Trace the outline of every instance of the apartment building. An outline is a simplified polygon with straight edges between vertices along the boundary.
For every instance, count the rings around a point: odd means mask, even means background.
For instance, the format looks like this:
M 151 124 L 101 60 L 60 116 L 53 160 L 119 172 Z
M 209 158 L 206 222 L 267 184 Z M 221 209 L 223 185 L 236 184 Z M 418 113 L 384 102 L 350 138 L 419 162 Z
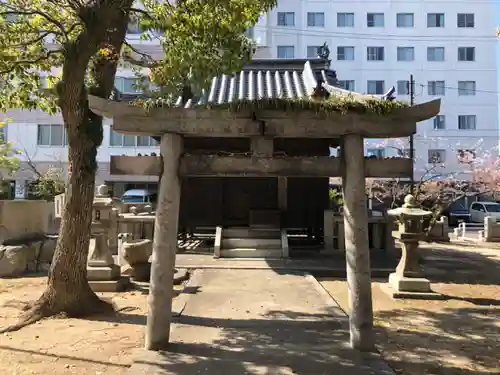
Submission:
M 496 1 L 438 0 L 374 0 L 370 1 L 352 0 L 282 0 L 274 10 L 262 17 L 251 32 L 259 47 L 257 55 L 274 58 L 315 57 L 319 46 L 326 42 L 341 86 L 349 90 L 373 94 L 383 94 L 393 86 L 398 99 L 409 100 L 411 74 L 414 80 L 415 103 L 442 97 L 442 111 L 435 119 L 420 123 L 415 137 L 416 173 L 417 178 L 431 169 L 435 174 L 462 172 L 461 177 L 467 178 L 471 156 L 481 161 L 488 154 L 498 155 L 498 112 L 496 12 Z M 6 130 L 7 139 L 23 150 L 29 159 L 42 170 L 51 167 L 66 167 L 67 143 L 60 116 L 50 116 L 41 112 L 13 111 L 7 115 L 13 120 Z M 109 156 L 159 153 L 158 145 L 148 137 L 124 136 L 112 131 L 110 121 L 106 120 L 104 128 L 104 140 L 98 154 L 99 167 L 97 183 L 107 182 L 113 185 L 115 195 L 134 187 L 145 187 L 156 182 L 153 177 L 111 176 L 109 172 Z M 406 139 L 387 141 L 371 139 L 366 141 L 366 153 L 381 156 L 391 156 L 408 151 L 410 145 Z M 140 40 L 140 29 L 132 22 L 129 26 L 128 41 L 156 53 L 161 52 L 157 40 Z M 122 68 L 117 74 L 116 87 L 124 93 L 135 93 L 135 74 Z M 25 196 L 25 182 L 34 176 L 28 164 L 24 163 L 15 177 L 17 198 Z
M 439 175 L 459 171 L 464 179 L 469 171 L 471 157 L 481 160 L 490 154 L 498 155 L 498 134 L 497 39 L 495 32 L 497 25 L 497 1 L 435 0 L 394 0 L 348 1 L 296 0 L 279 2 L 278 7 L 261 19 L 255 28 L 254 35 L 262 47 L 266 47 L 270 56 L 284 58 L 316 56 L 318 47 L 326 42 L 331 52 L 332 66 L 336 71 L 341 86 L 349 90 L 373 94 L 383 94 L 394 86 L 398 99 L 409 100 L 411 74 L 415 82 L 415 103 L 442 97 L 442 111 L 436 118 L 419 124 L 415 139 L 416 177 L 431 170 Z M 385 142 L 378 140 L 366 140 L 366 152 L 380 156 L 390 156 L 409 148 L 408 139 Z

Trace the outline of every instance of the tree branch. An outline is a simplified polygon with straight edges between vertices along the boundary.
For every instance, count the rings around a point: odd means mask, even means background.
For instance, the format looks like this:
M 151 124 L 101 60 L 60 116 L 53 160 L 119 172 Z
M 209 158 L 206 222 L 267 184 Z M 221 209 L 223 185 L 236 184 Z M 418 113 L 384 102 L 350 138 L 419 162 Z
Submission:
M 17 9 L 11 5 L 5 4 L 6 8 L 12 10 L 4 12 L 1 12 L 0 15 L 38 15 L 46 19 L 50 23 L 59 29 L 60 33 L 64 37 L 66 42 L 68 42 L 69 38 L 66 32 L 66 30 L 63 24 L 54 18 L 47 14 L 38 10 L 28 10 L 24 11 Z
M 124 45 L 128 48 L 134 53 L 142 57 L 140 60 L 136 59 L 131 56 L 126 52 L 122 53 L 122 59 L 128 63 L 132 64 L 139 67 L 148 68 L 154 68 L 160 65 L 160 63 L 156 61 L 148 54 L 140 51 L 129 43 L 125 41 Z
M 63 49 L 58 49 L 54 50 L 49 50 L 46 54 L 35 59 L 27 60 L 21 60 L 13 61 L 13 65 L 8 69 L 2 70 L 0 70 L 0 74 L 7 74 L 12 72 L 18 68 L 18 67 L 28 65 L 28 66 L 33 65 L 35 65 L 47 60 L 53 55 L 63 53 Z
M 41 41 L 48 36 L 53 35 L 54 35 L 54 32 L 48 31 L 41 33 L 39 37 L 23 42 L 24 43 L 9 45 L 8 47 L 16 48 L 19 47 L 25 47 L 30 45 L 35 44 Z
M 153 19 L 153 18 L 150 13 L 142 9 L 136 8 L 131 8 L 130 7 L 129 12 L 134 13 L 138 13 L 144 15 L 146 18 Z
M 31 170 L 36 174 L 39 179 L 43 177 L 43 176 L 38 170 L 33 162 L 31 157 L 30 157 L 28 152 L 26 148 L 24 147 L 23 146 L 24 153 L 27 160 L 26 161 L 26 162 Z

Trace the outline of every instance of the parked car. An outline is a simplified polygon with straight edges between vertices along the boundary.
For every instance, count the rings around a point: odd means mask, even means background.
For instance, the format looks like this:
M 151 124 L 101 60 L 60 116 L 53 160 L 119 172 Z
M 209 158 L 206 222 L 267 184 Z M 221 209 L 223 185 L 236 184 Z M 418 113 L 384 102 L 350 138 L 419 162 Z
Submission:
M 456 207 L 453 207 L 448 209 L 443 212 L 443 215 L 448 217 L 448 222 L 450 226 L 457 226 L 460 222 L 464 222 L 467 223 L 471 222 L 471 215 L 468 209 L 467 208 L 460 205 L 460 206 Z
M 500 204 L 493 202 L 475 202 L 471 204 L 469 211 L 472 222 L 480 223 L 484 222 L 485 217 L 491 216 L 497 218 L 495 219 L 500 220 Z
M 150 203 L 154 206 L 156 206 L 157 200 L 157 192 L 144 189 L 132 189 L 127 191 L 122 195 L 121 200 L 122 203 Z

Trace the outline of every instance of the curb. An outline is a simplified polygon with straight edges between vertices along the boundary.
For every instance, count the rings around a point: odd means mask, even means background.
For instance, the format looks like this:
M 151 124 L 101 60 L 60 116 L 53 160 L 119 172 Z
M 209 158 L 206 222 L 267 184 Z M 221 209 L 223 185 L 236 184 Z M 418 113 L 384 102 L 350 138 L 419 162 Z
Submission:
M 341 310 L 344 316 L 342 317 L 347 318 L 348 318 L 348 314 L 342 308 L 339 304 L 321 284 L 312 274 L 308 273 L 307 272 L 304 276 L 310 283 L 314 285 L 315 290 L 320 294 L 325 303 L 329 306 L 337 308 Z
M 396 373 L 389 365 L 384 359 L 381 354 L 378 350 L 373 353 L 360 353 L 364 363 L 363 368 L 367 370 L 367 374 L 376 375 L 396 375 Z M 349 319 L 349 317 L 345 310 L 343 309 L 335 299 L 323 286 L 314 276 L 309 273 L 305 274 L 305 276 L 314 286 L 315 288 L 329 306 L 336 305 L 334 306 L 341 310 L 344 315 L 343 318 Z
M 181 291 L 179 295 L 173 299 L 172 304 L 172 317 L 177 318 L 181 316 L 189 300 L 193 295 L 193 293 L 184 293 Z M 199 287 L 200 286 L 203 273 L 203 270 L 198 270 L 194 269 L 196 270 L 192 270 L 189 280 L 184 287 L 184 290 L 191 288 Z M 187 269 L 186 271 L 187 275 L 188 273 Z M 173 328 L 171 326 L 171 331 Z

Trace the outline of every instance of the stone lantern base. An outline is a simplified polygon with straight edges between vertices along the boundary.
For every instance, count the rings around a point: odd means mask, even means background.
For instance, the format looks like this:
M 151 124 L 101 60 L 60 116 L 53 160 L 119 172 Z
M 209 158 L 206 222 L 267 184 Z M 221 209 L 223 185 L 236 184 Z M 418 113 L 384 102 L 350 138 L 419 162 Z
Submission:
M 87 269 L 88 281 L 89 285 L 94 292 L 116 292 L 125 290 L 130 283 L 129 277 L 122 277 L 120 274 L 120 266 L 114 265 L 92 266 L 88 265 Z
M 406 277 L 396 272 L 390 274 L 388 284 L 383 285 L 383 290 L 393 298 L 410 299 L 445 299 L 444 295 L 432 291 L 429 280 L 421 277 Z

